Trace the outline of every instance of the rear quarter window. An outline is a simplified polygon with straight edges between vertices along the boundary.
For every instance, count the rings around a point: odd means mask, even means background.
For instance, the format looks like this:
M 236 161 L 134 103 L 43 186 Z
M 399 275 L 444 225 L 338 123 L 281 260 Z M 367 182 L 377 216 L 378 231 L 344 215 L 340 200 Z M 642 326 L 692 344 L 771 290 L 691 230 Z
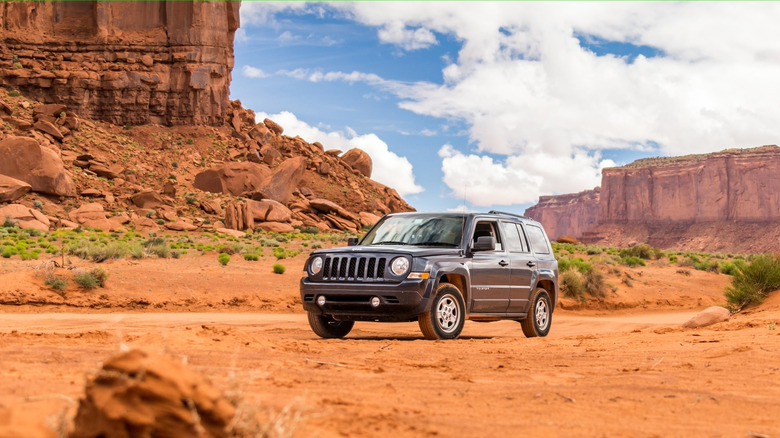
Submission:
M 531 246 L 535 253 L 540 254 L 550 254 L 550 250 L 549 245 L 547 241 L 541 228 L 533 225 L 526 225 L 526 229 Z

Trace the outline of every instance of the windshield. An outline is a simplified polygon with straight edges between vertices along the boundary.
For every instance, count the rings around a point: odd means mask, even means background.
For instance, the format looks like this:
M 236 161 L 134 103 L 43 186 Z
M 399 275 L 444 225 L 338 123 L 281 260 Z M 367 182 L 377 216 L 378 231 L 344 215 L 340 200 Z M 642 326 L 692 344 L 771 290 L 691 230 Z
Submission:
M 465 220 L 464 216 L 425 216 L 410 215 L 406 216 L 394 216 L 388 218 L 366 235 L 361 244 L 365 245 L 402 245 L 458 247 L 461 242 Z

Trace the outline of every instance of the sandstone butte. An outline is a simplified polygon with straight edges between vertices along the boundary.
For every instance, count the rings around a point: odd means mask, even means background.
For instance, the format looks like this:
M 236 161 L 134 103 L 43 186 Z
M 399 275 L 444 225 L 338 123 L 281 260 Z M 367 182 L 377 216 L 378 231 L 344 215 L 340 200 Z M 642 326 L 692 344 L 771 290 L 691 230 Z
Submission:
M 0 199 L 16 217 L 0 218 L 38 229 L 86 226 L 115 231 L 129 227 L 146 231 L 226 230 L 234 235 L 255 229 L 285 231 L 309 227 L 321 230 L 359 231 L 387 213 L 414 210 L 393 189 L 371 180 L 372 162 L 366 153 L 356 149 L 344 154 L 284 133 L 284 128 L 271 120 L 257 121 L 254 112 L 243 108 L 239 101 L 229 101 L 234 35 L 239 26 L 239 2 L 129 2 L 101 1 L 93 2 L 0 2 L 0 149 L 6 148 L 0 168 Z M 338 207 L 323 213 L 310 203 L 325 199 Z
M 575 194 L 542 197 L 538 204 L 526 210 L 526 215 L 541 221 L 554 239 L 564 236 L 573 236 L 587 243 L 597 243 L 621 246 L 644 242 L 663 248 L 684 250 L 755 253 L 780 250 L 780 181 L 777 177 L 780 171 L 780 149 L 776 146 L 764 146 L 750 149 L 731 149 L 715 153 L 667 158 L 643 159 L 622 167 L 603 169 L 601 187 Z

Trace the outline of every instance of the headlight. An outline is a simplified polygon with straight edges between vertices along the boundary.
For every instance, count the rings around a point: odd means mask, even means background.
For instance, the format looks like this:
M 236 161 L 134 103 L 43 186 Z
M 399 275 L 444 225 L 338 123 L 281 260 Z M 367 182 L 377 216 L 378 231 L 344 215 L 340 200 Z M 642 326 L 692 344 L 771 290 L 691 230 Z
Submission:
M 391 266 L 391 270 L 393 274 L 397 276 L 401 276 L 405 274 L 410 268 L 410 264 L 408 259 L 404 257 L 397 257 L 392 261 Z
M 310 270 L 311 274 L 315 275 L 319 273 L 322 269 L 323 261 L 322 257 L 317 256 L 312 259 L 310 263 Z

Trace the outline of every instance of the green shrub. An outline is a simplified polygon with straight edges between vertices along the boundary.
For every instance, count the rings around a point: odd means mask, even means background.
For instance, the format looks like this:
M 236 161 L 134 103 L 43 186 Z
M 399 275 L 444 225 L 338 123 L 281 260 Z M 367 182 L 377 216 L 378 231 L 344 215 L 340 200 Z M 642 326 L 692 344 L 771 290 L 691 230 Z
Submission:
M 287 257 L 287 251 L 283 248 L 279 247 L 275 247 L 277 248 L 274 248 L 273 253 L 274 257 L 278 260 L 286 259 Z
M 273 272 L 276 274 L 284 274 L 286 270 L 285 266 L 284 266 L 280 264 L 274 264 L 273 267 Z
M 753 257 L 748 264 L 738 267 L 732 278 L 732 284 L 726 289 L 725 296 L 732 311 L 738 311 L 747 306 L 760 304 L 766 297 L 768 293 L 780 289 L 780 256 L 761 255 Z
M 246 254 L 245 253 L 244 258 L 246 261 L 257 261 L 259 260 L 259 256 L 256 254 Z
M 678 257 L 675 255 L 670 255 L 668 256 L 669 262 L 673 264 L 678 262 Z
M 89 272 L 79 272 L 74 275 L 73 280 L 80 288 L 89 290 L 97 288 L 99 284 L 97 279 Z
M 222 253 L 220 254 L 219 254 L 217 259 L 220 264 L 220 265 L 225 266 L 228 264 L 231 258 L 231 256 L 227 254 L 223 253 Z
M 53 275 L 45 277 L 44 284 L 51 289 L 57 291 L 61 291 L 65 289 L 67 285 L 66 280 Z
M 586 249 L 586 254 L 589 255 L 598 255 L 603 253 L 604 249 L 599 247 L 593 246 L 588 246 Z
M 619 263 L 629 267 L 646 266 L 645 261 L 641 258 L 633 256 L 622 256 L 618 261 Z
M 700 262 L 694 262 L 694 268 L 698 270 L 710 272 L 719 272 L 719 263 L 714 260 L 707 260 Z
M 587 274 L 593 270 L 593 266 L 589 263 L 585 261 L 581 258 L 577 258 L 571 259 L 567 257 L 561 257 L 558 261 L 559 272 L 563 272 L 571 270 L 576 270 L 583 274 Z

